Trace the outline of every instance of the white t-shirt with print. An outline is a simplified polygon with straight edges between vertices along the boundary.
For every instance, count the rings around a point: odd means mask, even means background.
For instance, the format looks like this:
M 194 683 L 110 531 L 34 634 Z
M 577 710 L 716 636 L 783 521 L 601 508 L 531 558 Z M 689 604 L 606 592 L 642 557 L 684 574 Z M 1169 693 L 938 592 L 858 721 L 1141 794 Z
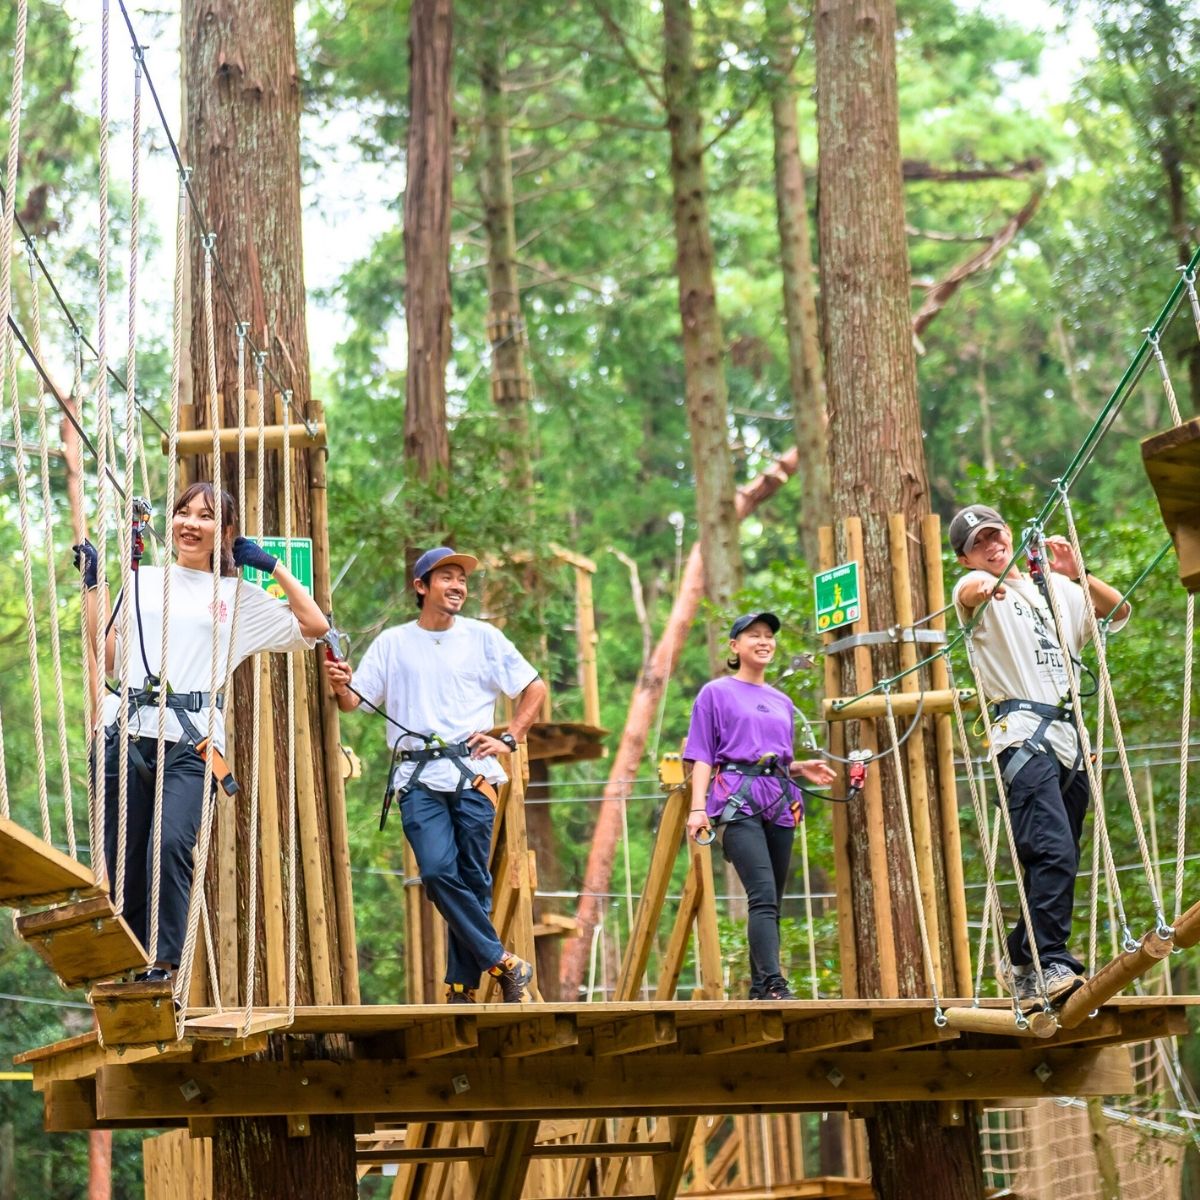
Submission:
M 416 733 L 434 733 L 448 742 L 458 742 L 493 725 L 495 702 L 501 694 L 515 699 L 539 674 L 503 633 L 482 621 L 458 616 L 448 630 L 430 631 L 413 622 L 384 630 L 370 646 L 353 676 L 352 685 L 364 698 Z M 455 791 L 463 777 L 454 763 L 430 761 L 421 770 L 420 783 L 438 791 Z M 495 785 L 508 779 L 496 756 L 459 760 L 471 775 L 481 775 Z M 394 726 L 380 718 L 389 752 L 398 740 L 402 748 L 423 749 L 421 738 L 404 735 Z M 415 764 L 400 763 L 392 782 L 402 788 L 415 769 Z
M 138 570 L 135 619 L 129 657 L 130 687 L 137 690 L 145 683 L 146 667 L 174 692 L 212 691 L 211 662 L 213 627 L 213 578 L 211 572 L 175 566 L 171 567 L 169 632 L 166 670 L 160 669 L 164 571 L 160 566 L 142 565 Z M 317 640 L 305 638 L 289 606 L 239 577 L 220 578 L 216 626 L 218 633 L 218 691 L 223 687 L 228 672 L 255 653 L 313 648 Z M 140 708 L 129 717 L 129 735 L 152 738 L 158 734 L 158 707 L 155 703 Z M 184 735 L 174 712 L 166 710 L 163 735 L 167 741 L 178 741 Z M 223 752 L 225 744 L 224 711 L 214 709 L 213 742 Z M 202 737 L 208 736 L 209 708 L 186 714 Z M 121 675 L 123 610 L 116 618 L 115 674 Z M 117 720 L 119 700 L 111 694 L 105 700 L 105 725 Z M 237 641 L 230 658 L 230 646 L 235 604 L 238 608 Z M 137 630 L 136 616 L 140 616 L 141 639 Z
M 989 602 L 973 632 L 974 654 L 989 704 L 1002 699 L 1021 699 L 1056 706 L 1069 696 L 1068 687 L 1076 672 L 1059 647 L 1053 616 L 1042 593 L 1027 574 L 1005 580 L 1005 598 Z M 1068 654 L 1077 659 L 1090 637 L 1087 607 L 1092 601 L 1083 587 L 1058 573 L 1048 573 L 1063 624 Z M 1042 719 L 1033 713 L 1012 712 L 993 725 L 994 747 L 997 751 L 1022 743 L 1035 732 Z M 1071 722 L 1053 721 L 1046 730 L 1046 739 L 1062 764 L 1073 767 L 1078 756 L 1078 736 Z M 995 584 L 995 576 L 977 569 L 963 576 L 955 585 L 953 598 L 960 621 L 965 625 L 974 613 L 959 600 L 963 587 L 972 582 Z M 1113 632 L 1123 627 L 1129 615 L 1111 625 Z

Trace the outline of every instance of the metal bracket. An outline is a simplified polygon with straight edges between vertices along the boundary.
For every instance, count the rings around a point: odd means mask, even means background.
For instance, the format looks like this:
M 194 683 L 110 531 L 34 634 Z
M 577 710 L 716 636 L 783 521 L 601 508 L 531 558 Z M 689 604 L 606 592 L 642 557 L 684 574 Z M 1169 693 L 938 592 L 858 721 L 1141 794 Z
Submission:
M 824 654 L 836 654 L 863 646 L 882 645 L 894 645 L 905 643 L 939 645 L 947 643 L 947 636 L 944 631 L 892 626 L 889 630 L 855 634 L 837 640 L 824 647 Z

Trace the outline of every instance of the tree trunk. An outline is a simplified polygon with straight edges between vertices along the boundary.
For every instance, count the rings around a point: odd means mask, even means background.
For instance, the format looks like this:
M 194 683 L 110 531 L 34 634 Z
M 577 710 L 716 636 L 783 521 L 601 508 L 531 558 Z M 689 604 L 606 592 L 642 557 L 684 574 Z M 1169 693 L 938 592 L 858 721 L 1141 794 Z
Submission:
M 487 333 L 492 352 L 492 397 L 501 421 L 503 436 L 502 464 L 507 484 L 520 511 L 529 511 L 533 487 L 531 459 L 530 381 L 525 358 L 527 335 L 519 290 L 512 167 L 502 38 L 492 29 L 485 38 L 480 69 L 483 104 L 484 165 L 481 186 L 488 253 L 489 316 Z
M 184 0 L 182 7 L 186 144 L 196 173 L 193 182 L 208 228 L 213 232 L 224 282 L 215 285 L 216 369 L 220 424 L 236 426 L 238 369 L 232 310 L 249 323 L 252 338 L 269 352 L 268 363 L 290 395 L 296 418 L 313 415 L 305 316 L 306 302 L 302 257 L 299 143 L 300 89 L 295 50 L 294 7 L 290 0 Z M 340 946 L 339 932 L 353 934 L 352 913 L 338 914 L 330 864 L 344 850 L 330 808 L 343 803 L 338 764 L 326 762 L 324 724 L 337 716 L 325 700 L 314 654 L 295 662 L 298 722 L 308 712 L 297 768 L 303 782 L 301 811 L 309 822 L 310 869 L 297 872 L 297 1001 L 339 1004 L 356 999 L 354 980 L 339 965 L 354 948 Z M 268 1169 L 298 1182 L 287 1194 L 353 1195 L 354 1180 L 352 1123 L 326 1122 L 327 1136 L 288 1137 L 286 1121 L 218 1121 L 216 1140 L 239 1160 L 226 1170 L 226 1195 L 253 1195 L 238 1180 L 266 1180 Z M 282 534 L 285 469 L 292 472 L 292 535 L 319 537 L 323 530 L 313 530 L 309 455 L 298 451 L 286 465 L 279 453 L 267 454 L 265 478 L 254 480 L 265 499 L 266 531 Z M 202 248 L 192 245 L 191 363 L 198 425 L 210 423 Z M 276 655 L 271 664 L 274 720 L 275 789 L 280 830 L 288 828 L 286 662 Z M 245 955 L 249 854 L 259 850 L 248 826 L 248 804 L 232 806 L 238 820 L 237 913 L 216 904 L 217 890 L 208 890 L 215 927 L 235 920 Z M 252 663 L 239 672 L 234 694 L 233 742 L 244 751 L 253 744 Z M 256 1001 L 265 1001 L 265 897 L 259 895 L 259 927 L 248 934 L 258 939 Z M 229 455 L 222 476 L 236 485 L 236 459 Z M 279 419 L 272 402 L 276 387 L 268 383 L 267 420 Z M 237 767 L 244 780 L 250 775 L 245 757 Z
M 804 167 L 800 146 L 795 88 L 792 76 L 780 63 L 780 78 L 772 94 L 776 205 L 793 416 L 797 447 L 802 456 L 799 473 L 804 482 L 800 510 L 800 530 L 805 556 L 810 566 L 818 561 L 818 528 L 830 519 L 830 490 L 825 386 L 820 355 Z M 789 27 L 784 34 L 784 56 L 790 55 L 795 30 Z
M 350 1116 L 320 1116 L 296 1119 L 307 1123 L 308 1128 L 289 1138 L 287 1118 L 258 1118 L 218 1122 L 213 1142 L 213 1179 L 212 1200 L 275 1200 L 280 1197 L 319 1197 L 323 1200 L 355 1200 L 358 1194 L 355 1161 L 354 1122 Z
M 410 110 L 406 166 L 407 180 L 404 200 L 405 300 L 408 352 L 404 430 L 405 459 L 425 481 L 450 468 L 445 385 L 450 348 L 451 304 L 449 270 L 453 139 L 452 84 L 452 0 L 413 0 L 410 11 Z
M 111 1200 L 112 1190 L 112 1132 L 105 1130 L 92 1130 L 88 1136 L 88 1185 L 87 1200 Z
M 930 510 L 917 397 L 897 113 L 894 0 L 820 0 L 815 20 L 819 140 L 818 215 L 834 512 L 861 516 L 863 526 L 865 591 L 872 628 L 886 628 L 895 622 L 888 531 L 888 514 L 901 513 L 912 530 Z M 920 1195 L 927 1200 L 972 1200 L 983 1195 L 978 1132 L 974 1117 L 953 1128 L 942 1127 L 934 1104 L 880 1104 L 868 1124 L 874 1184 L 882 1200 Z M 863 806 L 850 806 L 850 869 L 856 881 L 869 875 L 869 838 L 883 836 L 887 849 L 898 985 L 902 996 L 929 995 L 918 931 L 914 882 L 904 852 L 902 797 L 893 770 L 880 762 L 885 829 L 870 831 Z M 860 887 L 854 889 L 859 996 L 881 995 L 877 935 Z M 919 555 L 911 555 L 910 583 L 917 614 L 927 611 Z M 896 658 L 881 654 L 876 660 L 877 673 L 896 670 Z M 887 745 L 887 730 L 880 730 L 879 745 Z
M 732 458 L 729 444 L 727 387 L 723 367 L 724 341 L 715 297 L 714 256 L 710 230 L 697 80 L 694 62 L 691 0 L 664 0 L 664 92 L 670 136 L 679 301 L 685 373 L 685 395 L 691 440 L 700 546 L 702 550 L 705 595 L 716 608 L 727 611 L 743 577 Z M 719 670 L 724 654 L 710 630 L 710 650 L 714 671 Z
M 632 696 L 620 743 L 616 752 L 593 834 L 576 914 L 581 935 L 564 942 L 559 992 L 564 1001 L 577 999 L 587 967 L 593 929 L 599 923 L 602 906 L 599 896 L 609 888 L 617 843 L 621 835 L 621 801 L 632 794 L 633 781 L 637 778 L 663 690 L 678 660 L 704 593 L 703 553 L 699 542 L 693 545 L 681 575 L 678 591 L 661 638 L 645 666 Z M 790 449 L 767 470 L 738 490 L 735 497 L 735 516 L 739 522 L 770 498 L 797 470 L 799 459 L 797 448 Z

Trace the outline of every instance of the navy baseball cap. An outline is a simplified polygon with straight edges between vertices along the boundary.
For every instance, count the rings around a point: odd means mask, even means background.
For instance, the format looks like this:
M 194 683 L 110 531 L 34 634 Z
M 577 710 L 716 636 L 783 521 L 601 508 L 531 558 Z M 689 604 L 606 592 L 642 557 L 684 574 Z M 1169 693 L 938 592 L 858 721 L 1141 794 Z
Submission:
M 460 565 L 468 575 L 478 567 L 478 559 L 472 555 L 459 553 L 448 547 L 443 546 L 428 550 L 419 557 L 413 567 L 413 579 L 419 579 L 436 567 L 442 565 Z
M 735 639 L 748 628 L 757 621 L 764 621 L 770 628 L 772 633 L 776 633 L 781 627 L 781 621 L 776 615 L 770 612 L 745 613 L 734 621 L 730 631 L 730 640 Z

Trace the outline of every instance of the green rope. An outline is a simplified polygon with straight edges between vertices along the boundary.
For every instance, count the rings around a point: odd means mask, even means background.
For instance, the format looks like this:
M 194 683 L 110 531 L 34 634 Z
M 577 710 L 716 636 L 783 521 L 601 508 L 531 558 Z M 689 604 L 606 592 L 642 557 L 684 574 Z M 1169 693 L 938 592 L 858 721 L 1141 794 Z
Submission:
M 1003 580 L 1025 551 L 1030 537 L 1044 526 L 1070 489 L 1108 431 L 1148 364 L 1153 345 L 1174 318 L 1184 296 L 1187 277 L 1195 277 L 1200 265 L 1199 246 L 1177 280 L 1166 302 L 1153 323 L 1144 333 L 1142 341 L 1123 375 L 1085 436 L 1079 448 L 1050 492 L 1037 516 L 1030 521 L 1012 557 L 999 577 Z M 990 601 L 990 597 L 977 607 L 970 620 L 942 649 L 852 697 L 835 701 L 833 711 L 841 711 L 858 701 L 891 688 L 894 684 L 952 650 L 977 624 Z M 1168 541 L 1125 593 L 1113 612 L 1118 611 L 1127 598 L 1159 564 L 1173 544 Z M 1106 627 L 1110 621 L 1107 617 L 1100 623 Z

